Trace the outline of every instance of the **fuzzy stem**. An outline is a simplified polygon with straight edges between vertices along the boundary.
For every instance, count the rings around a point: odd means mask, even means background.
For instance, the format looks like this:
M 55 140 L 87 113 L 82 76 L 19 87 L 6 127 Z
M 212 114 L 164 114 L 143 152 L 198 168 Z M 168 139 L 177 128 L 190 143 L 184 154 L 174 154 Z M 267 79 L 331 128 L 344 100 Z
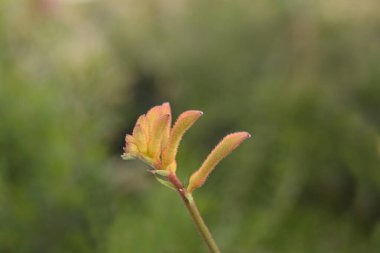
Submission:
M 169 181 L 174 185 L 176 189 L 184 203 L 188 211 L 189 212 L 196 227 L 203 240 L 206 244 L 208 248 L 211 253 L 221 253 L 212 235 L 204 221 L 191 194 L 185 189 L 181 182 L 175 174 L 171 173 L 168 177 Z

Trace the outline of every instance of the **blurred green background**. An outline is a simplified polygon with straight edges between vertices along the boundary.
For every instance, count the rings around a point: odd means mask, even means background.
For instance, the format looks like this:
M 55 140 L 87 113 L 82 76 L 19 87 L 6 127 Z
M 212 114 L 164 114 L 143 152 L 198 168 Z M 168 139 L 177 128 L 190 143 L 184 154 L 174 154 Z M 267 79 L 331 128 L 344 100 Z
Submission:
M 110 0 L 106 1 L 54 0 L 1 0 L 0 5 L 0 253 L 131 252 L 185 253 L 207 252 L 178 196 L 155 181 L 141 162 L 121 161 L 124 135 L 132 129 L 137 117 L 155 104 L 170 101 L 175 117 L 185 109 L 199 109 L 206 113 L 184 138 L 178 157 L 179 177 L 186 181 L 218 141 L 227 133 L 242 130 L 250 131 L 255 136 L 220 164 L 203 188 L 194 193 L 201 211 L 223 252 L 246 253 L 327 253 L 380 252 L 380 2 L 376 0 L 350 1 L 241 0 L 235 1 L 191 0 Z

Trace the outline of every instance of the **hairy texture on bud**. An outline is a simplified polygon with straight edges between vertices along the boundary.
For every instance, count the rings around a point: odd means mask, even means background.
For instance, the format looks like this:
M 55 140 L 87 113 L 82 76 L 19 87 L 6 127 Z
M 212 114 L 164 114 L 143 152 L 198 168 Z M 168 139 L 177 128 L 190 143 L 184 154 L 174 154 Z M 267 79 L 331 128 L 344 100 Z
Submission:
M 162 115 L 162 110 L 160 105 L 156 106 L 155 106 L 148 111 L 146 115 L 146 119 L 148 128 L 149 139 L 153 138 L 155 133 L 155 126 L 157 121 L 163 114 Z
M 133 131 L 133 137 L 135 138 L 137 147 L 139 150 L 139 152 L 145 153 L 147 150 L 147 145 L 148 137 L 145 131 L 144 130 L 142 125 L 138 124 L 137 123 Z
M 169 123 L 169 116 L 170 115 L 166 114 L 157 119 L 152 129 L 151 136 L 148 147 L 149 149 L 148 153 L 149 153 L 154 160 L 156 160 L 160 158 L 161 148 L 161 143 L 164 131 L 167 127 Z
M 205 182 L 210 173 L 211 173 L 217 164 L 235 149 L 246 139 L 250 137 L 250 134 L 247 132 L 237 132 L 228 135 L 224 137 L 208 156 L 201 166 L 191 177 L 189 182 L 188 191 L 190 193 L 195 189 L 201 187 Z
M 196 122 L 203 113 L 201 111 L 191 110 L 183 113 L 179 116 L 171 131 L 169 139 L 167 144 L 163 151 L 162 158 L 162 164 L 163 168 L 167 168 L 174 172 L 175 172 L 176 168 L 175 163 L 175 158 L 181 140 L 186 131 Z
M 126 145 L 125 146 L 124 151 L 127 153 L 135 154 L 138 153 L 138 150 L 135 138 L 132 136 L 127 134 L 125 138 Z
M 161 147 L 161 149 L 165 148 L 165 147 L 167 144 L 170 134 L 171 127 L 172 121 L 171 111 L 170 104 L 167 102 L 162 104 L 162 110 L 163 114 L 169 115 L 168 122 L 163 131 Z

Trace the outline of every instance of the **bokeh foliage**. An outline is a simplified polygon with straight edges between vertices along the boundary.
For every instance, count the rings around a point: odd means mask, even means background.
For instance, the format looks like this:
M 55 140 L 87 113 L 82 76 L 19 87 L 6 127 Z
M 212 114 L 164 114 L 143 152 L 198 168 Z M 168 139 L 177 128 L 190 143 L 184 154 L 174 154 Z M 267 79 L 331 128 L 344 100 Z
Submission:
M 170 100 L 175 116 L 186 109 L 200 109 L 206 114 L 185 137 L 179 153 L 178 173 L 185 181 L 199 165 L 217 141 L 230 131 L 247 130 L 256 136 L 220 164 L 205 186 L 195 193 L 200 209 L 224 252 L 309 252 L 378 252 L 380 248 L 380 116 L 380 45 L 379 41 L 380 17 L 380 2 L 371 0 L 361 2 L 320 0 L 312 2 L 276 0 L 264 1 L 195 1 L 153 0 L 144 1 L 120 0 L 102 1 L 48 0 L 20 1 L 2 0 L 0 8 L 0 252 L 177 252 L 206 252 L 205 248 L 177 195 L 157 184 L 141 163 L 120 161 L 125 133 L 131 130 L 137 117 L 153 105 Z

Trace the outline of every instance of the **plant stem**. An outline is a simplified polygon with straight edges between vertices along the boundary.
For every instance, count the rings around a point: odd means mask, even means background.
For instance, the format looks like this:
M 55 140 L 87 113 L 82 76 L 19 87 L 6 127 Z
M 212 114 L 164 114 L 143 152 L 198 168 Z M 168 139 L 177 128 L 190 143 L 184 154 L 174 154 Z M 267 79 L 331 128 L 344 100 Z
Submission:
M 190 214 L 195 225 L 204 242 L 205 242 L 208 248 L 211 253 L 221 253 L 212 235 L 204 221 L 191 194 L 187 192 L 180 181 L 175 174 L 171 173 L 168 178 L 169 180 L 175 187 Z

